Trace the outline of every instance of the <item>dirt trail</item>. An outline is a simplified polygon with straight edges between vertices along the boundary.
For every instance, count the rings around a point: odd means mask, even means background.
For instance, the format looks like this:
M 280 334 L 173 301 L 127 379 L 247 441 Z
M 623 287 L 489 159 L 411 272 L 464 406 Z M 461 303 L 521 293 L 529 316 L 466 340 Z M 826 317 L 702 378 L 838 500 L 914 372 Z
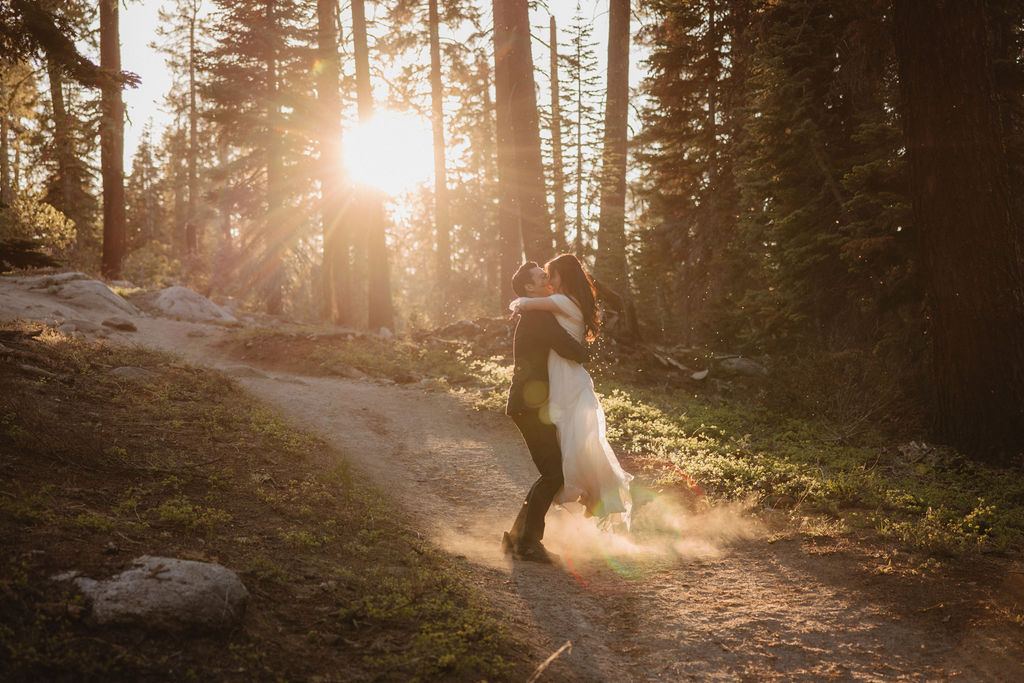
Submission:
M 1022 671 L 1021 647 L 1011 637 L 987 632 L 984 622 L 963 611 L 954 615 L 920 595 L 924 608 L 898 594 L 900 587 L 882 585 L 860 559 L 840 546 L 805 544 L 796 534 L 773 536 L 748 518 L 725 509 L 690 518 L 666 501 L 653 501 L 636 514 L 636 540 L 601 532 L 577 514 L 552 510 L 545 544 L 564 558 L 564 568 L 510 562 L 498 551 L 498 540 L 536 474 L 516 428 L 505 416 L 475 411 L 455 395 L 344 379 L 303 377 L 256 370 L 218 357 L 202 339 L 188 336 L 189 325 L 158 319 L 141 320 L 139 336 L 146 344 L 159 345 L 234 374 L 246 388 L 299 424 L 330 440 L 410 514 L 410 518 L 431 541 L 478 564 L 480 586 L 517 627 L 532 635 L 538 650 L 552 652 L 569 640 L 573 646 L 546 671 L 550 680 L 610 681 L 685 680 L 1011 680 Z
M 637 513 L 633 538 L 603 533 L 581 516 L 556 509 L 550 513 L 546 545 L 565 560 L 559 568 L 509 561 L 499 553 L 499 540 L 536 473 L 515 426 L 502 415 L 477 412 L 457 397 L 443 393 L 343 379 L 302 377 L 250 368 L 218 356 L 211 346 L 223 328 L 150 317 L 136 319 L 138 333 L 110 333 L 113 340 L 162 348 L 185 356 L 191 362 L 220 368 L 297 424 L 326 437 L 408 514 L 408 519 L 433 543 L 474 563 L 474 583 L 525 637 L 538 662 L 568 641 L 573 646 L 550 666 L 542 679 L 562 681 L 905 680 L 1019 680 L 1024 664 L 1020 631 L 1007 630 L 1005 618 L 993 619 L 991 610 L 1006 594 L 1021 598 L 1016 614 L 1024 605 L 1024 566 L 1005 562 L 982 583 L 944 578 L 940 590 L 934 580 L 893 580 L 878 573 L 878 560 L 836 538 L 807 539 L 796 533 L 770 533 L 750 518 L 725 509 L 690 517 L 666 500 L 658 498 Z M 22 318 L 46 310 L 49 304 L 25 297 Z M 9 299 L 6 315 L 19 313 Z

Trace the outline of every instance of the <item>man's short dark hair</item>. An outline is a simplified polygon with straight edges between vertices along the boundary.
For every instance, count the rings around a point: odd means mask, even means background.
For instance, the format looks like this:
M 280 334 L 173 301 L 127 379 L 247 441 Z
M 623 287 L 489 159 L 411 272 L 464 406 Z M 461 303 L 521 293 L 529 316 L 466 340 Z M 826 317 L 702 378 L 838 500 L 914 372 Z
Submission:
M 532 270 L 540 266 L 535 262 L 531 261 L 526 261 L 517 270 L 513 276 L 512 281 L 512 287 L 517 296 L 524 297 L 529 295 L 525 290 L 525 286 L 531 284 L 533 279 Z

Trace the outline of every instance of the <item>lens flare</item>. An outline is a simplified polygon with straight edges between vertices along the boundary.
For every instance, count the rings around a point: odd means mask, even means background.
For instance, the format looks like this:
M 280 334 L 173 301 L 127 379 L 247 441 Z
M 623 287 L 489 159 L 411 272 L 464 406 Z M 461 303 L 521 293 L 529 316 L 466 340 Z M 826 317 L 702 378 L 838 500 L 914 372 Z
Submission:
M 396 196 L 431 178 L 433 173 L 433 153 L 431 133 L 426 120 L 412 115 L 383 110 L 378 112 L 368 121 L 356 126 L 346 133 L 344 140 L 344 155 L 346 171 L 354 181 L 372 186 L 391 196 Z

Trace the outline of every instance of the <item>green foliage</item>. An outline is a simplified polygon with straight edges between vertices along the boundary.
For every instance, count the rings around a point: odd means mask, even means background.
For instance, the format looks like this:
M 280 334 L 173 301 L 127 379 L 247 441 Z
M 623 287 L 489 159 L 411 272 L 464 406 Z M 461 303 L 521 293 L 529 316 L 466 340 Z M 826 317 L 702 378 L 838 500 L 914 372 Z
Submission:
M 0 207 L 0 242 L 19 241 L 29 241 L 36 249 L 54 257 L 65 257 L 76 236 L 75 223 L 38 196 L 24 193 L 15 197 L 9 205 Z
M 650 75 L 643 85 L 651 100 L 645 111 L 638 158 L 649 171 L 640 185 L 647 202 L 639 258 L 638 284 L 652 327 L 683 336 L 686 342 L 740 349 L 792 349 L 795 342 L 818 348 L 879 348 L 906 359 L 920 357 L 921 287 L 916 275 L 915 240 L 907 191 L 890 17 L 874 1 L 796 0 L 751 4 L 707 0 L 693 3 L 650 2 L 656 18 L 641 34 L 651 48 Z
M 190 502 L 187 496 L 183 496 L 167 499 L 152 510 L 152 516 L 157 521 L 180 526 L 190 531 L 201 531 L 208 535 L 212 535 L 217 528 L 230 522 L 233 518 L 228 512 L 208 506 L 197 505 Z

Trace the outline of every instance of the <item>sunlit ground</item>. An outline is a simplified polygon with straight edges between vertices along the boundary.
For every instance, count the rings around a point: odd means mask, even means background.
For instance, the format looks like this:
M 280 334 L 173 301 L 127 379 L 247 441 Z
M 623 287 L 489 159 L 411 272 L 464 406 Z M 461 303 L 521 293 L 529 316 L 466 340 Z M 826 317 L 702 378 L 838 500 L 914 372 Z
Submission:
M 365 124 L 359 124 L 346 132 L 343 144 L 345 166 L 350 178 L 355 182 L 370 185 L 382 191 L 390 197 L 394 197 L 433 177 L 433 156 L 431 130 L 428 121 L 410 114 L 381 110 L 374 114 L 373 118 Z
M 584 517 L 580 510 L 554 505 L 546 517 L 545 547 L 560 556 L 563 568 L 573 574 L 579 583 L 586 587 L 593 578 L 616 575 L 623 580 L 641 579 L 669 570 L 680 563 L 719 557 L 731 543 L 760 536 L 764 530 L 757 521 L 742 513 L 742 505 L 721 505 L 699 512 L 690 511 L 670 497 L 657 496 L 634 512 L 630 531 L 601 528 L 594 519 Z M 488 566 L 501 567 L 509 563 L 500 550 L 500 523 L 493 519 L 482 519 L 472 528 L 442 533 L 442 548 L 463 555 Z M 514 511 L 510 511 L 505 526 L 510 523 Z

